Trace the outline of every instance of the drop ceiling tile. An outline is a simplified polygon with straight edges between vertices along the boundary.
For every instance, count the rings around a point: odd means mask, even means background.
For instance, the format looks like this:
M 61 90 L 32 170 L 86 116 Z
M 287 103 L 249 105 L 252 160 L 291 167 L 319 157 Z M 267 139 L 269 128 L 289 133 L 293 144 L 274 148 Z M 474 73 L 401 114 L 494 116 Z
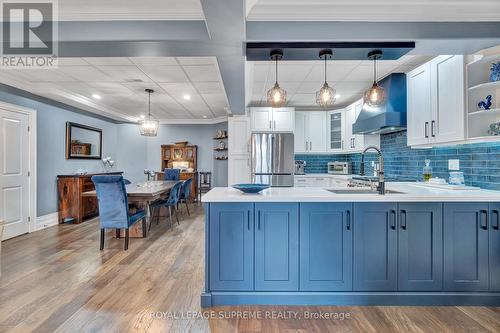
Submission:
M 138 67 L 134 66 L 97 66 L 98 69 L 108 75 L 113 81 L 124 82 L 136 81 L 149 82 L 151 81 L 149 77 L 142 72 Z
M 191 83 L 159 83 L 159 86 L 163 89 L 169 94 L 175 97 L 179 98 L 186 94 L 192 95 L 197 94 L 196 90 Z
M 158 65 L 168 65 L 177 66 L 178 64 L 175 57 L 132 57 L 128 59 L 133 63 L 139 66 Z
M 101 95 L 101 97 L 106 97 L 107 95 L 118 96 L 124 96 L 130 95 L 135 93 L 124 84 L 119 83 L 103 82 L 90 82 L 92 83 L 87 83 L 88 87 L 92 89 L 96 93 Z
M 113 79 L 107 75 L 96 68 L 88 65 L 86 66 L 65 66 L 59 67 L 58 71 L 71 76 L 77 80 L 86 82 L 113 81 Z
M 362 65 L 357 67 L 350 73 L 346 79 L 348 81 L 366 81 L 373 80 L 373 65 Z M 381 65 L 377 65 L 377 76 L 379 79 L 386 76 L 388 74 L 396 67 L 392 65 L 383 65 L 379 64 Z
M 266 82 L 267 80 L 271 80 L 271 71 L 272 67 L 271 64 L 263 63 L 257 63 L 257 61 L 254 65 L 253 74 L 253 81 L 256 82 Z
M 287 104 L 290 105 L 308 106 L 315 105 L 315 94 L 294 94 L 289 100 Z
M 60 66 L 89 66 L 89 62 L 88 64 L 83 58 L 63 58 L 59 57 L 58 59 L 57 57 L 57 65 Z
M 25 70 L 20 70 L 19 73 L 29 82 L 74 82 L 78 80 L 75 78 L 56 69 L 29 69 Z
M 189 80 L 180 66 L 159 66 L 157 65 L 151 66 L 142 66 L 140 67 L 148 77 L 154 81 L 159 83 L 166 82 L 189 82 Z
M 223 88 L 219 82 L 195 82 L 193 83 L 198 92 L 202 94 L 207 94 L 222 93 L 224 92 Z
M 182 65 L 213 65 L 217 63 L 216 58 L 214 57 L 177 57 L 178 62 Z
M 278 75 L 279 81 L 288 82 L 302 82 L 307 75 L 308 75 L 312 68 L 313 63 L 307 64 L 298 64 L 294 61 L 293 64 L 279 65 L 278 70 Z M 274 81 L 274 74 L 271 79 L 271 82 Z
M 219 77 L 218 68 L 213 65 L 202 65 L 196 66 L 184 66 L 183 67 L 187 74 L 190 80 L 194 82 L 219 82 Z
M 359 62 L 357 63 L 351 62 L 351 64 L 342 64 L 332 63 L 327 65 L 327 79 L 330 83 L 330 81 L 334 81 L 349 80 L 349 74 L 357 67 Z M 316 64 L 312 69 L 305 79 L 305 81 L 310 82 L 324 82 L 324 64 Z
M 86 62 L 92 65 L 97 66 L 130 66 L 134 65 L 128 58 L 120 57 L 85 57 L 87 58 L 83 58 Z

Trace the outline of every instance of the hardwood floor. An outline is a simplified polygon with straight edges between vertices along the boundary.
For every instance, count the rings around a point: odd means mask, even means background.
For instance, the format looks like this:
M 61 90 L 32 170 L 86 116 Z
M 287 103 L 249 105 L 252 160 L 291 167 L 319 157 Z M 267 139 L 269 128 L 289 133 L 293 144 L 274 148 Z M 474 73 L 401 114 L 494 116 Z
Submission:
M 204 276 L 204 224 L 201 207 L 197 206 L 195 215 L 168 229 L 164 220 L 159 226 L 153 225 L 147 239 L 131 239 L 129 251 L 122 251 L 123 240 L 112 239 L 108 233 L 104 251 L 99 251 L 99 231 L 97 219 L 77 225 L 61 225 L 3 242 L 2 260 L 3 274 L 0 283 L 0 332 L 236 332 L 496 332 L 500 332 L 500 308 L 470 307 L 285 307 L 281 306 L 223 307 L 213 308 L 203 314 L 205 318 L 199 318 L 201 309 L 199 305 Z M 265 316 L 291 313 L 302 317 L 307 313 L 320 313 L 348 313 L 350 317 L 343 320 L 325 319 L 272 319 Z M 218 319 L 222 316 L 230 316 L 231 311 L 240 311 L 239 316 L 260 314 L 263 319 L 246 319 L 240 318 Z M 211 315 L 218 318 L 206 320 Z

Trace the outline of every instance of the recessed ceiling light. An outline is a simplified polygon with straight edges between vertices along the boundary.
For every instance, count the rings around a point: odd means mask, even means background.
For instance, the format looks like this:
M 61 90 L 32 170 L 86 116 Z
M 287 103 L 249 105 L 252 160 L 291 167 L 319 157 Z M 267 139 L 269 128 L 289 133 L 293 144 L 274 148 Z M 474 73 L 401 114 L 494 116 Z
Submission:
M 145 117 L 144 113 L 143 115 L 142 113 L 140 116 L 141 119 L 144 119 Z
M 184 94 L 183 97 L 185 100 L 190 100 L 191 98 L 192 97 L 188 94 Z
M 341 95 L 340 94 L 336 94 L 335 97 L 335 99 L 337 99 L 341 97 Z
M 207 118 L 206 114 L 205 116 L 204 114 L 203 118 Z
M 101 99 L 101 96 L 98 94 L 92 94 L 92 97 L 95 99 Z

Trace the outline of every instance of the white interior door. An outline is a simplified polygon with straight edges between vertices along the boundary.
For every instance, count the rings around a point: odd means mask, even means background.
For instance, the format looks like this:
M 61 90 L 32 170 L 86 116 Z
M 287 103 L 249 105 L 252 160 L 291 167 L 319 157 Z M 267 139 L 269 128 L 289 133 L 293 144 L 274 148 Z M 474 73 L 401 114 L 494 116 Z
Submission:
M 26 114 L 0 109 L 0 175 L 0 220 L 5 221 L 5 225 L 3 239 L 8 239 L 29 232 L 29 178 L 28 174 L 29 168 L 29 134 L 28 130 L 29 116 Z

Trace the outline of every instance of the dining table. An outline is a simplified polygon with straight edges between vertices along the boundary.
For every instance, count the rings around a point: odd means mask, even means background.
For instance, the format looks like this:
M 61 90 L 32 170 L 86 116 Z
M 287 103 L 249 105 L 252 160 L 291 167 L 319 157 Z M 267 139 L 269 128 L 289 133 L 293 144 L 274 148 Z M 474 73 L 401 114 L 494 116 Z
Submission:
M 129 203 L 135 204 L 140 209 L 144 209 L 146 213 L 146 227 L 148 227 L 151 222 L 151 212 L 150 205 L 156 201 L 167 197 L 173 187 L 178 181 L 159 181 L 155 180 L 151 181 L 133 183 L 126 185 L 126 190 Z M 143 237 L 142 228 L 142 223 L 136 223 L 130 228 L 129 233 L 130 237 Z M 83 192 L 81 195 L 84 197 L 96 197 L 97 195 L 96 190 Z

